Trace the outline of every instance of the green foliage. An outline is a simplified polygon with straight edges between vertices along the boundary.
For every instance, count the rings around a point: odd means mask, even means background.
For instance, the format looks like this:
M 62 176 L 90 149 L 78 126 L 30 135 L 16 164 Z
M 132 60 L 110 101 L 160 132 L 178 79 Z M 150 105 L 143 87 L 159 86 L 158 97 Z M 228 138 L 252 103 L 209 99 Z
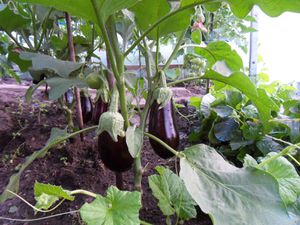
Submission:
M 142 150 L 144 137 L 143 132 L 141 129 L 142 128 L 137 128 L 136 125 L 134 125 L 127 128 L 126 133 L 126 143 L 128 147 L 128 150 L 132 157 L 135 158 L 139 156 L 140 156 L 141 150 Z
M 139 211 L 141 207 L 141 193 L 137 192 L 120 191 L 114 186 L 108 188 L 106 198 L 98 195 L 94 201 L 90 203 L 86 203 L 82 206 L 80 210 L 80 214 L 84 222 L 85 222 L 89 225 L 122 225 L 126 224 L 131 225 L 136 225 L 140 224 L 139 215 Z
M 183 179 L 187 189 L 193 198 L 205 213 L 210 215 L 215 225 L 229 225 L 252 224 L 295 224 L 288 215 L 284 204 L 281 199 L 278 189 L 278 184 L 275 178 L 266 172 L 253 168 L 238 168 L 228 163 L 211 147 L 204 145 L 196 145 L 189 148 L 184 151 L 185 157 L 181 158 L 180 165 L 181 169 L 180 176 Z
M 151 189 L 153 194 L 157 199 L 159 201 L 158 205 L 161 210 L 165 216 L 170 216 L 176 214 L 177 217 L 182 220 L 188 220 L 196 217 L 196 211 L 195 206 L 196 204 L 187 191 L 186 187 L 184 185 L 183 181 L 175 174 L 170 170 L 163 167 L 159 166 L 155 168 L 159 175 L 152 175 L 148 177 L 149 185 Z
M 46 184 L 40 183 L 36 181 L 34 185 L 34 193 L 36 201 L 36 208 L 41 209 L 49 209 L 55 202 L 61 198 L 71 201 L 73 201 L 74 197 L 70 195 L 70 192 L 63 189 L 62 187 L 49 184 Z
M 97 14 L 100 16 L 103 21 L 106 21 L 110 15 L 122 9 L 127 8 L 135 4 L 138 0 L 97 0 L 85 1 L 77 0 L 73 0 L 71 4 L 69 0 L 17 0 L 17 1 L 26 3 L 30 3 L 53 7 L 59 10 L 69 12 L 72 16 L 77 16 L 86 20 L 94 22 L 96 24 L 98 23 Z M 94 8 L 93 1 L 95 4 L 96 8 Z
M 147 29 L 161 18 L 171 12 L 172 8 L 170 4 L 167 0 L 142 0 L 129 10 L 133 11 L 135 15 L 136 23 L 141 30 L 146 31 Z M 190 21 L 190 14 L 194 11 L 190 9 L 173 16 L 169 18 L 163 22 L 151 32 L 149 33 L 148 37 L 156 41 L 157 36 L 161 37 L 168 34 L 186 29 L 189 25 Z M 184 6 L 189 4 L 192 2 L 189 0 L 180 0 L 180 6 Z
M 20 55 L 21 59 L 29 61 L 32 61 L 32 64 L 31 71 L 34 71 L 36 73 L 43 73 L 46 71 L 50 71 L 55 74 L 64 78 L 68 78 L 71 73 L 77 70 L 82 67 L 83 63 L 78 63 L 67 61 L 59 60 L 47 55 L 39 54 L 38 53 L 22 52 Z
M 28 18 L 24 18 L 24 17 L 20 15 L 15 13 L 12 9 L 10 9 L 8 5 L 4 4 L 0 4 L 0 30 L 10 33 L 13 31 L 15 31 L 28 27 L 29 23 L 30 25 L 30 21 Z

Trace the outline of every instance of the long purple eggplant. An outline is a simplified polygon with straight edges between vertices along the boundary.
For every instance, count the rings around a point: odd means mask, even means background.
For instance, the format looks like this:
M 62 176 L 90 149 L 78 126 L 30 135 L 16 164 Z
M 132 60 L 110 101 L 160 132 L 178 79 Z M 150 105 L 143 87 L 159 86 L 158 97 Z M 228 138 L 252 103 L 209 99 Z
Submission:
M 176 123 L 173 103 L 171 99 L 163 108 L 159 109 L 159 105 L 155 100 L 151 107 L 149 117 L 149 133 L 155 136 L 163 141 L 176 150 L 179 144 L 179 134 Z M 166 159 L 171 157 L 175 155 L 160 144 L 152 139 L 150 139 L 150 143 L 156 154 L 165 159 Z
M 103 101 L 101 97 L 100 96 L 96 102 L 95 101 L 95 106 L 93 112 L 92 121 L 94 125 L 98 124 L 100 116 L 101 116 L 101 114 L 108 111 L 109 104 Z
M 84 96 L 86 95 L 82 94 L 81 95 L 80 97 L 82 110 L 83 122 L 86 123 L 90 121 L 91 121 L 93 113 L 93 104 L 90 97 Z

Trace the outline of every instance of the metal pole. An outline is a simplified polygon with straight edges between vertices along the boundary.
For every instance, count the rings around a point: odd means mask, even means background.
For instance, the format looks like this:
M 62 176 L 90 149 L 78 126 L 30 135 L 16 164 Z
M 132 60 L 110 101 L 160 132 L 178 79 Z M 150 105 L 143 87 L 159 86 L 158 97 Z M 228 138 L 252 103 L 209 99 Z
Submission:
M 259 10 L 257 6 L 254 6 L 251 12 L 251 16 L 256 20 L 251 22 L 251 28 L 253 28 L 257 30 L 256 32 L 251 32 L 250 35 L 250 42 L 249 61 L 249 76 L 251 80 L 255 83 L 257 82 L 257 73 L 258 53 L 258 44 L 259 36 L 258 32 L 259 16 Z

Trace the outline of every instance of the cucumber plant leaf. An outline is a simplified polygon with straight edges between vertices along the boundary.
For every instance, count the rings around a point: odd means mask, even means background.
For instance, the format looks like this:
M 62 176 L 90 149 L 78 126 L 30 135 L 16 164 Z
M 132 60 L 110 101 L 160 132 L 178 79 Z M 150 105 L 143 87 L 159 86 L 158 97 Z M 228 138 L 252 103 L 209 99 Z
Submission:
M 112 186 L 107 189 L 107 196 L 105 197 L 98 195 L 94 201 L 90 203 L 86 203 L 81 207 L 80 212 L 81 217 L 86 224 L 90 225 L 136 225 L 140 224 L 139 215 L 139 211 L 141 207 L 141 196 L 140 192 L 134 191 L 136 192 L 120 191 L 116 187 Z
M 193 146 L 188 148 L 184 151 L 185 157 L 181 158 L 180 163 L 180 176 L 183 180 L 187 189 L 193 198 L 204 212 L 211 216 L 214 225 L 230 225 L 253 224 L 262 224 L 266 225 L 279 224 L 291 225 L 296 223 L 290 219 L 285 206 L 280 196 L 278 183 L 275 178 L 266 172 L 255 168 L 238 168 L 225 161 L 213 148 L 202 144 Z
M 74 196 L 69 195 L 69 191 L 65 190 L 60 186 L 50 185 L 52 184 L 46 184 L 40 183 L 36 181 L 34 185 L 34 193 L 36 201 L 36 203 L 35 207 L 39 209 L 49 209 L 55 202 L 61 198 L 72 201 L 74 200 Z
M 152 175 L 148 177 L 148 182 L 153 194 L 159 202 L 158 205 L 161 210 L 165 216 L 170 216 L 176 214 L 180 219 L 184 220 L 188 220 L 196 217 L 197 213 L 195 207 L 196 203 L 195 202 L 187 191 L 186 187 L 184 185 L 183 181 L 175 174 L 171 170 L 157 165 L 156 170 L 160 175 Z
M 6 190 L 9 190 L 15 193 L 19 192 L 19 187 L 20 177 L 23 172 L 35 159 L 44 157 L 49 150 L 51 148 L 66 138 L 67 134 L 67 131 L 56 128 L 52 128 L 50 137 L 47 142 L 45 146 L 40 150 L 35 152 L 26 158 L 25 162 L 22 164 L 17 172 L 11 176 L 9 182 L 0 196 L 0 203 L 2 203 L 8 199 L 9 199 L 15 196 L 13 195 Z

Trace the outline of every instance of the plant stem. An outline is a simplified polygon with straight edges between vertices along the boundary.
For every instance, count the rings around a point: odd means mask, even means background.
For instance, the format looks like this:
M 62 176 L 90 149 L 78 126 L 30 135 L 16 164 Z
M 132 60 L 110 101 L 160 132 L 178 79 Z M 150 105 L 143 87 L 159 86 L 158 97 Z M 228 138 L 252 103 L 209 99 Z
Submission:
M 124 190 L 123 183 L 123 179 L 122 172 L 115 172 L 116 182 L 116 187 L 120 190 Z
M 144 131 L 145 136 L 147 136 L 152 139 L 159 143 L 160 144 L 175 155 L 175 156 L 180 158 L 183 157 L 180 153 L 180 152 L 177 151 L 161 140 L 153 135 L 149 133 L 145 132 Z
M 67 30 L 68 38 L 69 57 L 71 62 L 76 62 L 76 58 L 74 46 L 73 41 L 72 29 L 71 24 L 71 17 L 69 13 L 65 13 Z M 79 123 L 79 128 L 82 130 L 84 127 L 82 111 L 81 104 L 80 93 L 80 89 L 76 87 L 74 87 L 74 89 L 77 105 L 77 119 Z M 83 141 L 84 137 L 81 133 L 80 138 L 81 136 L 81 141 Z
M 45 25 L 47 22 L 53 10 L 53 8 L 50 8 L 45 19 L 44 20 L 41 26 L 42 30 L 42 32 L 39 40 L 35 50 L 38 51 L 39 51 L 41 46 L 43 42 L 44 37 L 47 29 L 46 30 L 46 25 Z
M 274 160 L 280 157 L 288 154 L 291 150 L 295 149 L 295 147 L 293 146 L 289 146 L 285 148 L 282 151 L 275 155 L 267 159 L 256 166 L 258 168 L 264 167 L 263 166 L 268 164 Z
M 300 162 L 290 154 L 287 154 L 287 156 L 289 156 L 297 165 L 298 166 L 300 167 Z
M 169 18 L 185 10 L 195 7 L 196 5 L 200 5 L 206 3 L 212 2 L 216 2 L 218 0 L 204 0 L 202 1 L 198 1 L 195 3 L 184 6 L 176 10 L 169 13 L 161 18 L 156 22 L 149 27 L 131 46 L 124 54 L 125 58 L 143 39 L 143 38 L 147 36 L 152 30 L 158 26 L 163 22 Z
M 175 81 L 171 82 L 168 83 L 168 86 L 173 86 L 180 83 L 185 82 L 194 81 L 192 80 L 201 79 L 205 79 L 207 78 L 202 78 L 202 76 L 198 76 L 194 77 L 190 77 Z
M 300 150 L 299 144 L 293 144 L 289 142 L 285 141 L 281 139 L 279 139 L 269 135 L 266 135 L 266 137 L 268 137 L 276 141 L 281 142 L 290 146 L 296 147 L 295 148 Z
M 162 70 L 164 70 L 168 69 L 168 68 L 172 62 L 176 55 L 181 45 L 182 41 L 185 36 L 187 30 L 184 30 L 180 35 L 179 37 L 176 45 L 172 52 L 167 61 L 163 67 Z
M 70 195 L 82 194 L 87 195 L 91 197 L 92 197 L 96 198 L 97 196 L 98 195 L 94 193 L 86 190 L 80 189 L 76 189 L 78 190 L 74 190 L 70 192 Z

